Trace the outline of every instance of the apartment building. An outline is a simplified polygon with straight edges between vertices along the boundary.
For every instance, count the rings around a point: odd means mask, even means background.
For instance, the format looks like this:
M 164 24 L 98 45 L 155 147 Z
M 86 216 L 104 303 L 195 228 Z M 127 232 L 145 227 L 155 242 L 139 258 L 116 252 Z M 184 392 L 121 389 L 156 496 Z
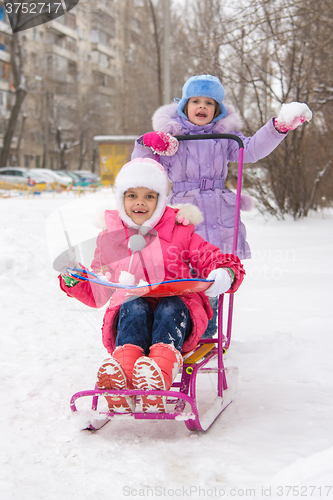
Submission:
M 12 107 L 13 97 L 11 93 L 11 67 L 9 47 L 11 36 L 11 30 L 6 16 L 4 4 L 0 2 L 0 134 L 1 142 L 4 132 L 5 132 L 6 120 Z M 12 147 L 15 147 L 14 143 Z
M 24 101 L 11 146 L 11 150 L 8 165 L 18 165 L 28 167 L 68 168 L 73 169 L 81 168 L 90 169 L 93 162 L 98 168 L 98 161 L 93 140 L 94 135 L 119 133 L 117 119 L 113 111 L 122 72 L 122 48 L 124 37 L 124 27 L 121 21 L 123 8 L 126 2 L 119 0 L 86 0 L 66 14 L 45 24 L 20 32 L 23 53 L 24 71 L 28 92 Z M 0 147 L 15 97 L 12 83 L 10 57 L 10 44 L 11 32 L 3 2 L 0 2 Z

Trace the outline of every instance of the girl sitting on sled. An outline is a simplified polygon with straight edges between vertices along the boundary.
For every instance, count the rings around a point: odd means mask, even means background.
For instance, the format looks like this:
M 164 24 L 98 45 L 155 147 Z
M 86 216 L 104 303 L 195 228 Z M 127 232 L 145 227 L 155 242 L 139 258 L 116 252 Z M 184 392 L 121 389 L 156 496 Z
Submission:
M 220 249 L 196 234 L 194 225 L 184 218 L 180 209 L 167 206 L 168 181 L 164 168 L 153 159 L 134 159 L 122 167 L 115 181 L 117 210 L 105 210 L 105 228 L 98 236 L 96 249 L 91 267 L 94 272 L 102 274 L 111 282 L 134 285 L 180 279 L 192 279 L 191 269 L 195 269 L 198 276 L 214 281 L 206 291 L 179 296 L 159 297 L 148 297 L 140 296 L 139 290 L 102 287 L 87 281 L 77 281 L 65 275 L 59 275 L 61 289 L 90 307 L 101 307 L 110 301 L 104 317 L 102 330 L 103 342 L 111 357 L 105 360 L 98 371 L 97 388 L 106 390 L 137 389 L 169 390 L 182 364 L 182 353 L 189 352 L 194 348 L 205 331 L 209 320 L 213 315 L 208 296 L 217 296 L 225 292 L 233 293 L 239 288 L 245 274 L 239 257 L 221 253 Z M 111 396 L 106 396 L 110 412 L 132 412 L 135 408 L 135 396 Z M 142 397 L 142 411 L 166 411 L 166 396 Z M 192 218 L 197 224 L 203 219 L 197 207 L 186 206 L 187 215 L 192 212 Z

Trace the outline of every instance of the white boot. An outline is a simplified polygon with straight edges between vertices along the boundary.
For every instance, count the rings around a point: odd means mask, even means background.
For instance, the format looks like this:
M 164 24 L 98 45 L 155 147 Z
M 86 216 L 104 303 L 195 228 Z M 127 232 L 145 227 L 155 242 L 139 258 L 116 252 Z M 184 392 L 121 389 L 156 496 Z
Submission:
M 182 357 L 179 351 L 169 344 L 158 343 L 151 346 L 149 358 L 145 356 L 138 359 L 134 366 L 132 383 L 134 388 L 148 390 L 169 390 L 178 372 L 182 365 Z M 145 412 L 154 412 L 161 413 L 167 410 L 166 406 L 167 400 L 166 396 L 160 395 L 142 396 L 142 410 Z

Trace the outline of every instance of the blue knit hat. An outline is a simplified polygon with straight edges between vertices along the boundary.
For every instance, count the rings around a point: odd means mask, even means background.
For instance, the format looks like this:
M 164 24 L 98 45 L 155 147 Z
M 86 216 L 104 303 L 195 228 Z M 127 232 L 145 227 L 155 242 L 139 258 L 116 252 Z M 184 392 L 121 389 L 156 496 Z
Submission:
M 217 117 L 213 119 L 213 122 L 217 121 L 225 117 L 227 113 L 226 107 L 224 106 L 223 101 L 225 95 L 225 91 L 219 79 L 211 75 L 200 75 L 189 78 L 188 80 L 184 85 L 182 91 L 182 99 L 176 98 L 174 99 L 178 104 L 177 108 L 179 116 L 187 120 L 188 118 L 183 111 L 185 105 L 189 98 L 200 96 L 208 97 L 213 99 L 220 105 L 220 113 Z

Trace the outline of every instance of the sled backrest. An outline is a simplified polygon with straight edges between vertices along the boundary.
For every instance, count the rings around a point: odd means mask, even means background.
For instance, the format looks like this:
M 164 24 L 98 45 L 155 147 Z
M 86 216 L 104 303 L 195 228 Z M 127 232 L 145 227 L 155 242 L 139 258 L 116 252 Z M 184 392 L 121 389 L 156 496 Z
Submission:
M 243 142 L 241 138 L 234 134 L 215 134 L 207 134 L 189 135 L 185 135 L 175 136 L 178 141 L 204 140 L 215 139 L 222 139 L 233 140 L 237 142 L 239 147 L 238 173 L 237 178 L 237 185 L 236 200 L 235 213 L 234 228 L 233 241 L 232 254 L 237 255 L 238 238 L 240 217 L 240 210 L 241 192 L 243 169 L 243 158 L 244 146 Z
M 178 141 L 205 140 L 214 139 L 222 139 L 233 140 L 237 142 L 239 147 L 238 169 L 237 180 L 236 202 L 235 209 L 233 240 L 232 253 L 237 256 L 238 239 L 240 216 L 240 211 L 241 193 L 243 169 L 243 163 L 244 145 L 241 138 L 234 134 L 200 134 L 196 135 L 175 136 Z M 218 385 L 218 393 L 222 398 L 223 391 L 226 387 L 226 383 L 224 371 L 223 358 L 223 354 L 229 347 L 231 339 L 232 322 L 234 298 L 234 294 L 229 294 L 228 316 L 227 323 L 227 328 L 226 337 L 223 333 L 223 306 L 224 294 L 219 296 L 218 311 L 218 366 L 219 370 Z M 217 342 L 213 339 L 205 339 L 204 343 Z
M 232 253 L 237 256 L 238 239 L 240 216 L 241 189 L 242 185 L 243 165 L 244 144 L 241 138 L 234 134 L 200 134 L 196 135 L 188 135 L 176 136 L 178 141 L 204 140 L 215 139 L 224 139 L 236 141 L 239 147 L 238 169 L 237 180 L 236 202 L 235 209 L 233 240 Z M 234 295 L 230 293 L 229 298 L 229 304 L 227 328 L 227 333 L 225 338 L 223 338 L 223 345 L 225 350 L 229 348 L 231 337 L 232 320 Z M 219 296 L 218 321 L 218 325 L 219 337 L 223 337 L 222 333 L 223 295 Z

